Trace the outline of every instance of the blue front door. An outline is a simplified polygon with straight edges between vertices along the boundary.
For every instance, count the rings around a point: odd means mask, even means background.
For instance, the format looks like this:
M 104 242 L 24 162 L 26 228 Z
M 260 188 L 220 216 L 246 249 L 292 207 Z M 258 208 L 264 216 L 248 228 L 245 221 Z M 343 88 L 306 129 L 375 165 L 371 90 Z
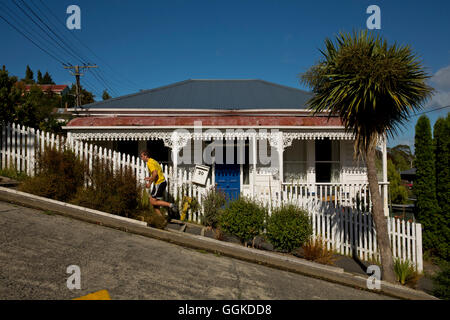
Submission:
M 240 164 L 215 164 L 215 180 L 218 189 L 222 190 L 227 196 L 228 201 L 238 198 L 240 193 Z

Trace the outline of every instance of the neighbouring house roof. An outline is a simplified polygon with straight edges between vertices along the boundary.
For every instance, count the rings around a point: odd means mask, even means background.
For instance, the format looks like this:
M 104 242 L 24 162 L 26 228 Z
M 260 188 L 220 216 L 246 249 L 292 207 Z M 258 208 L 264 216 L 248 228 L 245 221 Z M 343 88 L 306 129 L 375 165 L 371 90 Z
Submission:
M 188 109 L 244 110 L 249 109 L 305 109 L 307 101 L 312 97 L 312 93 L 298 89 L 260 80 L 194 80 L 190 79 L 165 86 L 115 98 L 84 105 L 82 109 Z
M 416 176 L 416 168 L 410 168 L 412 169 L 405 170 L 400 172 L 400 175 L 402 179 L 409 180 L 414 180 Z
M 55 93 L 59 93 L 60 94 L 67 90 L 69 90 L 68 85 L 45 85 L 35 84 L 31 85 L 24 85 L 25 91 L 28 91 L 34 86 L 40 87 L 42 91 L 47 91 L 49 90 Z
M 400 172 L 400 174 L 405 175 L 412 175 L 410 174 L 415 175 L 416 173 L 416 168 L 410 168 L 412 169 L 405 170 Z

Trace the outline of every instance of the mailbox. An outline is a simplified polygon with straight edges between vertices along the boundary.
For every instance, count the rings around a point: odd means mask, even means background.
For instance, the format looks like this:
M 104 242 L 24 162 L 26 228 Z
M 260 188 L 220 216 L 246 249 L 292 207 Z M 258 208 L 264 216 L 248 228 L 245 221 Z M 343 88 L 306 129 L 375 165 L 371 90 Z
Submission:
M 206 181 L 208 177 L 210 168 L 209 166 L 200 165 L 196 165 L 195 168 L 192 180 L 192 182 L 197 184 L 205 186 L 206 185 Z

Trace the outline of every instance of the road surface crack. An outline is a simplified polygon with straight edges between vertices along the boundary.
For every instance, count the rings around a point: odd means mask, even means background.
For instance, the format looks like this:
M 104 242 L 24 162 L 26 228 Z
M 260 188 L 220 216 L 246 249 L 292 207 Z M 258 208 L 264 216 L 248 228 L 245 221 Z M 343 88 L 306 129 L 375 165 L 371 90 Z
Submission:
M 236 276 L 237 286 L 236 286 L 238 290 L 237 297 L 238 300 L 242 299 L 242 295 L 241 280 L 239 273 L 239 272 L 237 269 L 236 264 L 234 260 L 230 260 L 232 261 L 232 271 Z

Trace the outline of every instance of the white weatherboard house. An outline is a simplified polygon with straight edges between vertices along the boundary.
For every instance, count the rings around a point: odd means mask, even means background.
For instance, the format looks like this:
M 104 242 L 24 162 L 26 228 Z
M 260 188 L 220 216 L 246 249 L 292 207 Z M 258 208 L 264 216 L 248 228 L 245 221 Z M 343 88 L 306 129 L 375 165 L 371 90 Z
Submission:
M 193 169 L 196 164 L 209 165 L 210 180 L 232 197 L 240 193 L 246 195 L 265 194 L 282 201 L 290 197 L 306 197 L 317 196 L 326 201 L 342 201 L 345 197 L 355 199 L 358 195 L 361 202 L 367 201 L 364 195 L 368 193 L 366 171 L 363 161 L 354 158 L 354 136 L 346 132 L 339 119 L 326 114 L 314 115 L 306 109 L 306 103 L 313 93 L 261 80 L 187 80 L 165 86 L 86 105 L 76 110 L 78 117 L 70 121 L 64 129 L 73 140 L 88 141 L 127 154 L 138 156 L 140 151 L 148 149 L 152 157 L 162 163 L 173 167 L 175 171 Z M 387 188 L 386 141 L 380 141 L 383 169 L 380 175 L 380 184 L 387 214 Z M 213 151 L 213 147 L 225 147 Z
M 339 254 L 354 255 L 365 261 L 378 257 L 376 232 L 370 210 L 370 199 L 364 162 L 354 159 L 354 135 L 346 133 L 339 119 L 325 114 L 314 115 L 305 108 L 312 93 L 260 80 L 187 80 L 170 85 L 87 105 L 74 112 L 79 115 L 66 125 L 67 138 L 15 124 L 2 124 L 0 132 L 1 169 L 13 167 L 32 176 L 36 169 L 36 155 L 48 146 L 59 149 L 69 148 L 93 170 L 92 164 L 95 157 L 112 159 L 113 169 L 128 167 L 133 170 L 139 183 L 148 173 L 145 164 L 138 157 L 140 150 L 148 149 L 151 156 L 162 163 L 168 181 L 169 195 L 179 200 L 184 196 L 194 197 L 202 204 L 203 196 L 214 183 L 232 198 L 242 194 L 260 200 L 267 206 L 269 215 L 279 205 L 292 202 L 306 209 L 311 219 L 313 237 L 324 239 L 328 249 L 334 248 Z M 421 224 L 389 217 L 386 220 L 394 257 L 410 261 L 416 265 L 419 272 L 423 270 Z M 380 141 L 382 156 L 382 173 L 379 180 L 387 216 L 386 141 Z M 198 210 L 187 215 L 189 221 L 200 223 L 205 208 L 201 205 Z M 199 174 L 192 175 L 191 171 L 208 173 L 209 178 L 202 182 Z

